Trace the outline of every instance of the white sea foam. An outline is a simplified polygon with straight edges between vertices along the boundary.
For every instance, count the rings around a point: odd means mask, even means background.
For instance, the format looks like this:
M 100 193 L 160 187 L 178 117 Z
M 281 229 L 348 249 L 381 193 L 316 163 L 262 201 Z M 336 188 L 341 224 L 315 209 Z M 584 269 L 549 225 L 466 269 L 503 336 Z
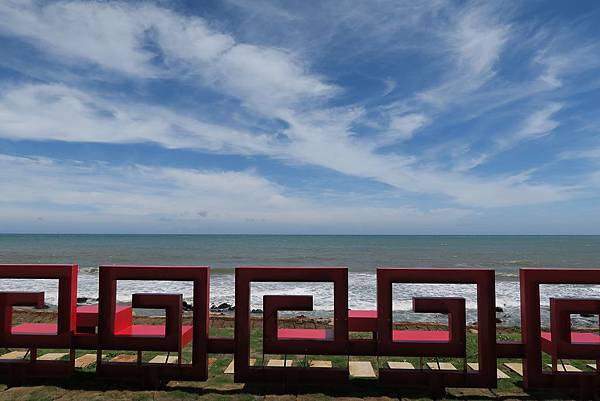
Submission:
M 412 298 L 421 296 L 436 297 L 464 297 L 466 301 L 468 321 L 473 323 L 476 319 L 476 289 L 474 285 L 428 284 L 394 284 L 393 289 L 393 306 L 396 320 L 443 321 L 447 318 L 442 315 L 412 313 Z M 262 297 L 267 294 L 312 295 L 314 310 L 323 314 L 334 309 L 333 283 L 267 282 L 258 282 L 251 285 L 251 309 L 262 309 Z M 192 284 L 178 281 L 137 281 L 123 280 L 118 282 L 117 301 L 122 302 L 131 302 L 131 294 L 144 292 L 181 293 L 187 301 L 192 301 Z M 349 272 L 348 304 L 351 309 L 376 309 L 376 273 L 356 272 Z M 496 305 L 504 310 L 497 316 L 506 324 L 520 324 L 520 312 L 519 285 L 517 281 L 509 281 L 505 279 L 496 281 Z M 568 298 L 587 298 L 600 297 L 600 286 L 576 285 L 541 285 L 542 322 L 548 322 L 549 297 Z M 44 291 L 46 304 L 57 305 L 58 280 L 40 280 L 6 279 L 0 281 L 0 291 Z M 211 277 L 210 290 L 210 302 L 217 305 L 224 302 L 235 304 L 234 274 L 213 273 Z M 98 274 L 79 273 L 78 296 L 94 299 L 98 296 Z M 594 319 L 573 316 L 579 324 L 593 324 Z

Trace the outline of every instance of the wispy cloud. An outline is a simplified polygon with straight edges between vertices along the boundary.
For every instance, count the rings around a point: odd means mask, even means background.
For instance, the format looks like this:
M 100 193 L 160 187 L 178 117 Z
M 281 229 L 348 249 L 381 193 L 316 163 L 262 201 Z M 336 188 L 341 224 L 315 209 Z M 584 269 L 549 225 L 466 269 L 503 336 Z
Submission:
M 266 157 L 274 163 L 316 167 L 392 189 L 401 199 L 426 198 L 439 209 L 481 209 L 567 201 L 576 196 L 576 186 L 534 173 L 533 166 L 484 169 L 498 155 L 560 132 L 574 102 L 568 96 L 583 91 L 577 80 L 599 68 L 597 39 L 591 38 L 579 43 L 548 23 L 543 33 L 530 20 L 515 20 L 519 8 L 480 2 L 444 2 L 378 1 L 374 4 L 340 1 L 285 6 L 264 0 L 250 4 L 231 0 L 223 7 L 241 14 L 236 20 L 214 20 L 216 14 L 190 15 L 166 3 L 57 1 L 48 3 L 10 0 L 0 3 L 0 36 L 34 48 L 47 68 L 21 68 L 26 61 L 12 67 L 15 74 L 0 84 L 0 137 L 15 140 L 57 141 L 122 144 L 155 143 L 166 149 L 186 149 L 219 154 Z M 135 188 L 140 193 L 156 193 L 152 189 L 187 178 L 203 185 L 196 191 L 211 190 L 204 179 L 236 181 L 237 174 L 211 176 L 207 171 L 161 169 L 135 165 L 123 180 L 136 183 L 157 176 L 155 184 Z M 268 181 L 260 191 L 282 201 L 282 210 L 255 210 L 256 219 L 268 219 L 270 212 L 280 222 L 297 222 L 300 211 L 319 219 L 327 219 L 315 209 L 314 199 L 291 199 L 282 188 Z M 376 213 L 426 219 L 432 208 L 414 211 L 410 203 L 396 202 L 397 207 L 387 206 Z M 317 204 L 339 220 L 357 211 L 356 204 L 344 210 Z M 205 204 L 193 215 L 210 219 L 211 204 Z M 123 173 L 113 169 L 93 177 L 116 177 Z M 50 170 L 61 176 L 61 163 L 53 159 Z M 163 214 L 159 200 L 144 207 Z M 1 63 L 6 67 L 20 55 L 15 53 Z M 178 201 L 187 208 L 182 184 Z M 244 173 L 243 180 L 259 179 L 255 173 Z M 548 158 L 555 157 L 554 149 L 548 149 Z M 265 204 L 267 197 L 251 201 Z
M 250 109 L 289 125 L 283 131 L 291 141 L 274 142 L 275 133 L 254 134 L 200 121 L 159 107 L 111 102 L 84 92 L 59 85 L 31 85 L 6 91 L 0 102 L 1 111 L 5 116 L 2 129 L 5 137 L 123 143 L 152 141 L 167 147 L 185 147 L 210 150 L 265 154 L 279 159 L 318 165 L 349 175 L 373 179 L 409 192 L 445 195 L 464 205 L 488 207 L 555 201 L 567 198 L 567 190 L 549 185 L 535 185 L 500 176 L 481 179 L 419 166 L 412 157 L 400 154 L 378 154 L 369 141 L 354 138 L 353 126 L 363 117 L 364 109 L 353 106 L 330 108 L 311 104 L 311 99 L 324 102 L 336 89 L 308 71 L 305 65 L 290 53 L 279 49 L 236 42 L 232 36 L 213 30 L 200 17 L 184 17 L 163 8 L 147 5 L 132 6 L 113 3 L 91 3 L 65 2 L 39 6 L 35 3 L 6 3 L 1 10 L 14 23 L 3 28 L 31 40 L 48 52 L 79 59 L 126 74 L 151 75 L 185 70 L 187 76 L 199 76 L 201 82 L 237 98 Z M 488 78 L 506 40 L 506 26 L 498 24 L 487 9 L 472 7 L 454 17 L 451 27 L 453 35 L 448 39 L 458 72 L 450 82 L 435 90 L 465 85 L 464 80 L 473 75 L 476 80 Z M 391 114 L 385 141 L 408 139 L 430 119 L 423 113 Z M 153 54 L 144 46 L 149 41 L 159 45 L 161 53 Z M 91 18 L 99 18 L 104 24 L 86 24 Z M 117 37 L 121 39 L 115 50 L 113 44 Z M 439 94 L 434 102 L 442 100 L 445 95 Z M 163 63 L 154 60 L 162 54 Z M 36 120 L 23 118 L 35 114 Z
M 416 229 L 424 220 L 450 224 L 470 214 L 468 210 L 459 208 L 420 210 L 410 206 L 390 207 L 365 206 L 347 199 L 341 204 L 316 203 L 311 200 L 286 195 L 284 188 L 252 172 L 236 171 L 214 171 L 133 165 L 117 167 L 99 163 L 85 163 L 44 158 L 17 157 L 0 154 L 0 189 L 4 195 L 0 201 L 0 218 L 7 227 L 18 221 L 28 227 L 43 228 L 47 225 L 61 222 L 81 227 L 83 231 L 103 229 L 102 222 L 107 219 L 120 230 L 129 227 L 151 227 L 169 232 L 194 232 L 205 229 L 219 231 L 221 227 L 230 227 L 237 224 L 243 232 L 267 232 L 274 229 L 284 232 L 302 232 L 306 227 L 319 228 L 337 232 L 342 227 L 364 227 L 359 232 L 383 232 L 391 221 Z M 34 209 L 30 208 L 33 203 L 40 206 Z
M 251 153 L 268 153 L 273 149 L 274 143 L 271 135 L 259 133 L 255 134 L 202 121 L 192 117 L 183 115 L 164 107 L 105 99 L 92 93 L 83 91 L 58 84 L 29 84 L 21 86 L 5 87 L 0 97 L 0 135 L 5 138 L 83 142 L 116 143 L 136 143 L 153 142 L 168 148 L 186 148 L 246 154 Z

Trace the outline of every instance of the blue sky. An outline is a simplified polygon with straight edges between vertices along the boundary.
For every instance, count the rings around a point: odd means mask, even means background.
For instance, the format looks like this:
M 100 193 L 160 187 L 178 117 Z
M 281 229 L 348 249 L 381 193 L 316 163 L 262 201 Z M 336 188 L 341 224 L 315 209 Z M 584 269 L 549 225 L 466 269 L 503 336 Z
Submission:
M 0 7 L 0 232 L 177 233 L 497 234 L 600 234 L 600 4 L 595 1 L 464 2 L 442 1 L 337 1 L 277 2 L 258 0 L 123 2 L 3 0 Z

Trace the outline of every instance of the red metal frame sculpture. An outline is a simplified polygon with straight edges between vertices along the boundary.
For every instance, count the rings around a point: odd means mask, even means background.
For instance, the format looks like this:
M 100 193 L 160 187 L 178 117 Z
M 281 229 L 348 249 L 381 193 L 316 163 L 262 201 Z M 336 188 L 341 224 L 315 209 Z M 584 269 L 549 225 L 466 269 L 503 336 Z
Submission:
M 37 359 L 37 348 L 53 348 L 70 350 L 72 346 L 73 335 L 75 328 L 77 281 L 78 265 L 33 265 L 5 264 L 0 266 L 0 279 L 58 279 L 58 310 L 56 324 L 36 323 L 26 323 L 13 326 L 12 321 L 13 306 L 42 306 L 44 302 L 44 292 L 0 292 L 0 324 L 1 328 L 0 347 L 28 348 L 30 353 L 30 360 L 0 360 L 0 374 L 8 374 L 12 383 L 20 383 L 27 377 L 49 377 L 64 376 L 70 374 L 74 367 L 74 354 L 71 350 L 70 360 L 64 361 L 43 361 Z
M 145 383 L 154 384 L 170 380 L 206 380 L 208 376 L 208 366 L 207 362 L 209 318 L 208 312 L 209 280 L 210 267 L 201 266 L 111 266 L 100 266 L 98 346 L 97 373 L 104 376 L 118 376 L 141 377 Z M 117 280 L 143 280 L 188 281 L 193 283 L 193 326 L 182 326 L 182 294 L 133 294 L 132 307 L 166 309 L 166 322 L 165 326 L 132 325 L 120 330 L 115 323 Z M 151 364 L 141 363 L 141 351 L 159 351 L 176 352 L 178 356 L 178 364 Z M 102 361 L 102 350 L 129 350 L 138 351 L 138 361 L 131 363 L 109 363 Z M 191 364 L 183 364 L 181 356 L 182 348 L 191 340 L 193 345 Z
M 319 268 L 301 267 L 238 267 L 235 272 L 236 309 L 235 318 L 235 354 L 234 377 L 236 382 L 282 381 L 287 383 L 344 381 L 348 379 L 348 369 L 336 368 L 274 367 L 259 367 L 249 366 L 250 352 L 250 299 L 252 282 L 332 282 L 334 287 L 334 327 L 330 334 L 324 329 L 320 330 L 298 329 L 298 331 L 287 331 L 283 329 L 277 329 L 277 310 L 312 310 L 312 296 L 264 296 L 264 310 L 263 333 L 265 353 L 284 354 L 288 353 L 310 355 L 346 355 L 348 348 L 348 298 L 347 267 L 323 267 Z
M 525 346 L 524 361 L 524 384 L 526 388 L 567 387 L 579 389 L 581 398 L 591 397 L 600 384 L 600 378 L 596 372 L 557 372 L 555 360 L 552 372 L 543 371 L 541 351 L 548 352 L 553 358 L 586 359 L 600 359 L 600 342 L 597 335 L 583 335 L 570 332 L 570 313 L 598 313 L 599 300 L 585 299 L 551 299 L 551 333 L 543 333 L 541 327 L 540 304 L 540 284 L 600 284 L 600 269 L 557 269 L 523 268 L 520 273 L 522 342 Z
M 58 315 L 56 324 L 38 323 L 12 324 L 13 306 L 43 306 L 44 292 L 0 291 L 0 347 L 30 349 L 30 359 L 0 361 L 0 374 L 9 375 L 11 383 L 20 383 L 27 377 L 48 377 L 65 376 L 73 373 L 75 349 L 96 349 L 97 355 L 97 375 L 139 378 L 152 385 L 171 380 L 206 380 L 208 375 L 208 352 L 235 354 L 235 382 L 342 383 L 348 379 L 348 368 L 266 367 L 249 366 L 250 350 L 250 298 L 252 282 L 331 282 L 334 288 L 334 328 L 306 329 L 278 328 L 279 311 L 309 311 L 313 309 L 313 296 L 267 295 L 263 297 L 263 349 L 266 354 L 404 356 L 427 357 L 466 357 L 466 333 L 465 302 L 463 298 L 417 297 L 413 299 L 413 310 L 418 313 L 442 313 L 448 316 L 448 331 L 394 330 L 392 315 L 392 287 L 394 283 L 474 284 L 477 288 L 478 352 L 479 371 L 412 370 L 379 368 L 379 382 L 385 385 L 404 386 L 425 386 L 435 393 L 441 393 L 446 386 L 495 388 L 497 357 L 524 358 L 524 383 L 527 388 L 554 387 L 578 388 L 582 399 L 591 396 L 600 386 L 600 376 L 595 372 L 562 372 L 557 369 L 557 359 L 595 359 L 600 373 L 600 334 L 572 332 L 570 315 L 582 313 L 600 315 L 600 299 L 550 299 L 551 331 L 542 332 L 540 310 L 540 284 L 600 284 L 600 269 L 520 269 L 522 342 L 495 342 L 495 294 L 494 271 L 490 269 L 444 269 L 378 268 L 377 273 L 377 311 L 348 311 L 348 269 L 341 267 L 238 267 L 235 273 L 235 338 L 209 338 L 209 316 L 208 312 L 210 268 L 190 266 L 100 266 L 99 305 L 76 306 L 77 284 L 77 265 L 0 265 L 0 279 L 58 279 Z M 118 280 L 188 281 L 193 283 L 193 326 L 182 324 L 182 294 L 132 294 L 132 305 L 116 305 L 116 293 Z M 166 316 L 164 326 L 133 325 L 132 308 L 164 309 Z M 145 364 L 139 358 L 143 351 L 177 352 L 177 364 Z M 138 361 L 133 363 L 107 363 L 102 358 L 102 350 L 130 350 L 138 352 Z M 42 361 L 37 358 L 37 350 L 46 348 L 70 350 L 69 361 Z M 193 344 L 191 364 L 184 364 L 181 355 L 183 347 L 189 342 Z M 552 356 L 552 372 L 542 368 L 542 351 Z M 361 339 L 349 338 L 349 331 L 373 332 L 373 337 Z
M 416 298 L 413 302 L 415 312 L 446 312 L 449 317 L 449 334 L 431 336 L 431 332 L 410 333 L 409 337 L 393 331 L 392 304 L 392 283 L 433 283 L 456 284 L 476 284 L 477 290 L 478 349 L 479 370 L 475 372 L 465 371 L 421 370 L 379 369 L 379 379 L 383 384 L 401 386 L 428 386 L 433 392 L 438 393 L 445 387 L 496 387 L 495 312 L 495 290 L 494 271 L 490 269 L 464 269 L 426 268 L 422 269 L 406 268 L 377 268 L 378 339 L 378 356 L 466 356 L 464 299 L 448 298 Z

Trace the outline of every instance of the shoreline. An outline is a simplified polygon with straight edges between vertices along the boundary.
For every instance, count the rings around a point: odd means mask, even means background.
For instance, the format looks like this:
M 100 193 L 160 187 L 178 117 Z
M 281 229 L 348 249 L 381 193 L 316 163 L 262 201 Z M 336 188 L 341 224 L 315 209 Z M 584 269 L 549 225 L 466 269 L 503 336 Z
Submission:
M 13 319 L 13 323 L 52 323 L 56 321 L 57 312 L 55 308 L 37 309 L 20 307 L 14 308 Z M 333 318 L 310 317 L 303 314 L 279 318 L 282 327 L 289 328 L 324 328 L 333 327 Z M 418 321 L 398 321 L 394 323 L 394 329 L 442 330 L 447 328 L 446 324 L 436 322 Z M 210 312 L 209 314 L 212 328 L 233 328 L 235 317 L 234 312 Z M 138 314 L 134 313 L 134 324 L 149 324 L 154 325 L 164 323 L 164 316 Z M 496 329 L 497 334 L 512 332 L 518 332 L 522 329 L 518 326 L 497 324 Z M 251 326 L 253 329 L 262 327 L 262 313 L 253 313 L 250 318 Z M 192 318 L 192 312 L 184 312 L 183 317 L 183 322 L 187 324 L 191 324 Z M 591 327 L 581 326 L 572 328 L 576 331 L 589 332 L 596 330 Z M 477 330 L 477 324 L 467 324 L 467 331 Z

